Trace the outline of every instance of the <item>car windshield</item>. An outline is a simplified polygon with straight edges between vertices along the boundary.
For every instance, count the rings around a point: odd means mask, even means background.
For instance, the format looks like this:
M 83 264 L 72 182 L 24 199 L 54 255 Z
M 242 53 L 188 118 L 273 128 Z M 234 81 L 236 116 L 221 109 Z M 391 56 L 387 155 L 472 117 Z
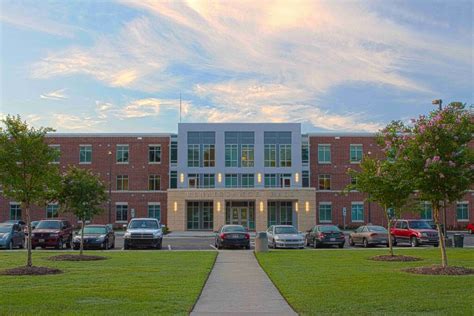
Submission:
M 387 232 L 387 231 L 384 227 L 380 226 L 368 226 L 369 231 L 374 232 Z
M 6 233 L 11 232 L 12 226 L 13 225 L 0 225 L 0 233 Z
M 340 231 L 338 227 L 336 226 L 330 225 L 332 226 L 327 225 L 329 226 L 320 226 L 320 231 L 323 232 L 338 232 Z
M 223 226 L 222 232 L 246 232 L 245 228 L 242 226 L 225 226 L 224 228 Z
M 410 228 L 415 229 L 431 229 L 431 226 L 425 221 L 410 221 L 409 224 Z
M 275 227 L 275 234 L 296 234 L 298 233 L 296 229 L 293 227 L 289 226 L 287 227 Z
M 129 226 L 130 229 L 158 229 L 158 226 L 157 221 L 151 220 L 135 220 L 131 222 Z
M 84 229 L 84 234 L 106 234 L 106 228 L 104 227 L 87 227 L 87 225 Z M 81 234 L 81 231 L 79 231 L 79 234 Z
M 40 221 L 36 227 L 36 229 L 60 229 L 60 222 L 58 221 Z

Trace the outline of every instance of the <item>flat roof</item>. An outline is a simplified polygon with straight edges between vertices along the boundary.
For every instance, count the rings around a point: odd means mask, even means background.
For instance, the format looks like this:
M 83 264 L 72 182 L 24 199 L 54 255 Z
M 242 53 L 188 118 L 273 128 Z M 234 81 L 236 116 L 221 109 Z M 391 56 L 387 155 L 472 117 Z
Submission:
M 105 137 L 103 138 L 110 137 L 170 137 L 175 134 L 171 133 L 49 133 L 45 136 L 50 137 Z

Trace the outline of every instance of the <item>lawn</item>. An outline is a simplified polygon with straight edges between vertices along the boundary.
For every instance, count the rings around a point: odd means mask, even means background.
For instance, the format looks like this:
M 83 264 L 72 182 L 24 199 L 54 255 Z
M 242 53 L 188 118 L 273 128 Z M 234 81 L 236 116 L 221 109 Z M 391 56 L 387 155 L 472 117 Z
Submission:
M 402 263 L 370 261 L 366 259 L 374 255 L 382 254 L 381 250 L 340 251 L 336 249 L 309 251 L 272 251 L 268 253 L 260 253 L 256 256 L 263 268 L 296 312 L 302 315 L 325 315 L 334 314 L 357 315 L 402 315 L 407 314 L 474 315 L 474 275 L 464 276 L 431 276 L 410 274 L 400 271 L 402 268 L 435 264 L 439 263 L 439 250 L 434 248 L 418 249 L 395 250 L 397 254 L 413 255 L 423 258 L 423 261 Z M 474 268 L 474 249 L 448 249 L 449 264 Z
M 58 254 L 58 252 L 37 251 L 33 255 L 34 265 L 60 268 L 65 272 L 59 275 L 37 276 L 0 276 L 0 315 L 31 314 L 53 315 L 58 314 L 99 315 L 110 314 L 121 315 L 142 314 L 187 314 L 192 308 L 197 299 L 212 268 L 216 256 L 216 252 L 198 252 L 122 251 L 101 253 L 110 260 L 82 262 L 55 262 L 44 259 L 50 256 Z M 24 265 L 26 252 L 5 252 L 0 252 L 0 270 Z

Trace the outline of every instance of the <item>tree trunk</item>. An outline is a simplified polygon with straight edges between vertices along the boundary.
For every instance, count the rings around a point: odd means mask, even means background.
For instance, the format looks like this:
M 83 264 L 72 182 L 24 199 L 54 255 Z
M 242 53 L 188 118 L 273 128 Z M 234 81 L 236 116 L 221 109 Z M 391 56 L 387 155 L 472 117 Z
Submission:
M 32 231 L 31 227 L 30 210 L 30 206 L 28 202 L 25 206 L 26 222 L 28 230 L 27 245 L 27 265 L 28 267 L 32 267 L 32 250 L 31 239 Z
M 82 219 L 82 226 L 81 233 L 80 250 L 80 256 L 84 255 L 83 254 L 84 238 L 84 231 L 85 221 L 86 220 Z
M 438 232 L 439 238 L 439 246 L 441 253 L 441 261 L 442 267 L 447 267 L 448 265 L 445 242 L 445 237 L 439 221 L 439 204 L 437 203 L 432 203 L 433 206 L 434 204 L 434 217 Z
M 391 228 L 391 221 L 390 217 L 388 213 L 388 209 L 389 208 L 385 207 L 385 214 L 387 218 L 387 221 L 388 237 L 389 251 L 391 256 L 394 256 L 393 249 L 392 239 Z

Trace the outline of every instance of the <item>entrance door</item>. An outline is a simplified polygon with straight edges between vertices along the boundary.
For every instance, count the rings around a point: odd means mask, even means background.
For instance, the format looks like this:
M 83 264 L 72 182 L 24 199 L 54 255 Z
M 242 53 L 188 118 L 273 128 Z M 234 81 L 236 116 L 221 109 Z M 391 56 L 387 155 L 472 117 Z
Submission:
M 248 227 L 249 215 L 248 208 L 244 207 L 232 207 L 231 210 L 231 224 L 237 225 L 241 225 L 245 227 Z

